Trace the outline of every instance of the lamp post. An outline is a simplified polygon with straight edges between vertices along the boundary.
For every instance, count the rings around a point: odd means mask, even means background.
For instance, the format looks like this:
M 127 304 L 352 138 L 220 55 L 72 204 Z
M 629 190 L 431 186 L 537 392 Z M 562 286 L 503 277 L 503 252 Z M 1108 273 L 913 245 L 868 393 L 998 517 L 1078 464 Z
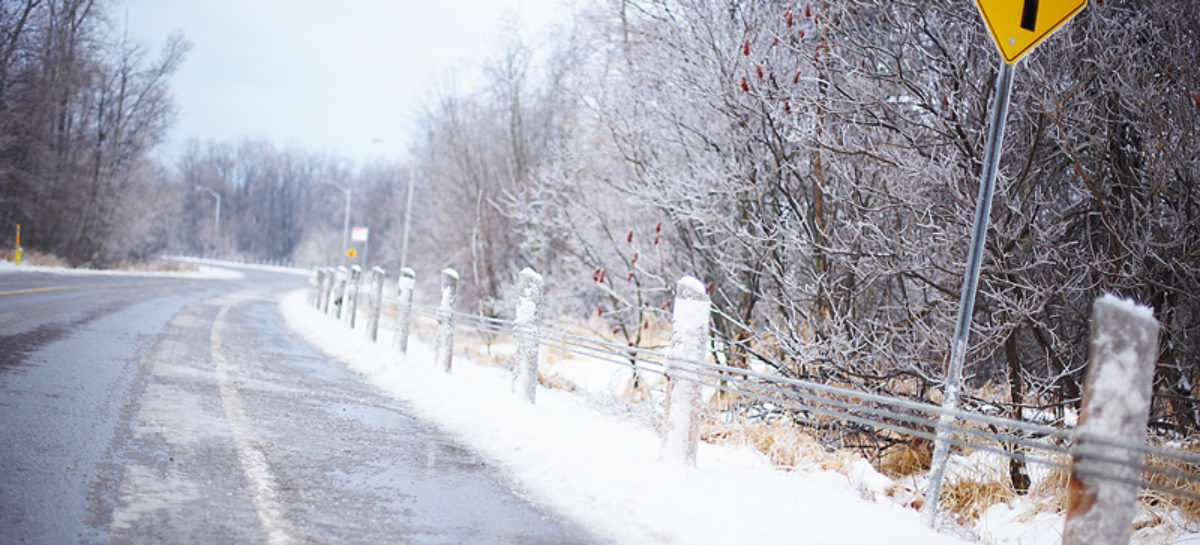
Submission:
M 415 168 L 410 168 L 410 174 L 408 187 L 402 248 L 401 263 L 401 267 L 407 267 L 407 257 L 409 238 L 409 234 L 411 223 L 411 218 L 415 177 Z
M 351 207 L 352 189 L 348 186 L 344 186 L 338 183 L 325 181 L 321 183 L 333 186 L 341 190 L 345 195 L 345 206 L 343 232 L 343 251 L 350 247 L 350 217 Z
M 220 240 L 220 226 L 221 204 L 221 195 L 214 190 L 208 187 L 197 185 L 194 190 L 208 192 L 215 200 L 214 230 L 215 234 L 215 242 Z

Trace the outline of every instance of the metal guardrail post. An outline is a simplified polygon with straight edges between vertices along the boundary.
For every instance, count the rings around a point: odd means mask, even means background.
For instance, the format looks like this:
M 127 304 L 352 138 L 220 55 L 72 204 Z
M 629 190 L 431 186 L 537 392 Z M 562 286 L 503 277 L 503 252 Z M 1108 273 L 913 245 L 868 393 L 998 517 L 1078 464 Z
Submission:
M 540 275 L 529 267 L 520 271 L 519 280 L 520 295 L 515 315 L 515 332 L 517 340 L 517 347 L 515 355 L 512 391 L 522 399 L 531 403 L 535 403 L 538 372 L 539 348 L 540 343 L 536 337 L 541 321 L 544 279 Z
M 673 328 L 671 342 L 665 367 L 665 374 L 667 381 L 666 409 L 662 451 L 662 459 L 695 466 L 699 435 L 699 415 L 701 391 L 700 383 L 680 377 L 677 370 L 693 361 L 705 360 L 711 305 L 704 284 L 698 279 L 688 276 L 679 280 L 676 285 L 676 296 L 673 313 Z
M 362 281 L 362 267 L 355 265 L 350 268 L 350 278 L 348 282 L 347 289 L 348 306 L 347 307 L 348 315 L 346 318 L 349 328 L 354 329 L 356 324 L 357 311 L 360 289 Z
M 1068 487 L 1067 514 L 1063 539 L 1063 545 L 1125 545 L 1130 542 L 1138 495 L 1143 453 L 1113 445 L 1125 442 L 1141 445 L 1146 441 L 1146 428 L 1152 396 L 1152 382 L 1159 341 L 1159 325 L 1148 308 L 1109 295 L 1096 300 L 1093 307 L 1088 367 L 1080 419 L 1075 431 L 1071 477 Z
M 404 267 L 400 273 L 398 282 L 397 327 L 394 341 L 396 349 L 402 354 L 407 354 L 408 339 L 411 325 L 411 319 L 413 296 L 415 284 L 415 272 L 412 268 Z
M 456 299 L 458 273 L 453 269 L 447 268 L 442 271 L 441 290 L 441 304 L 437 310 L 439 326 L 436 351 L 435 366 L 447 372 L 451 371 L 454 333 L 453 309 Z
M 368 335 L 372 342 L 376 341 L 378 336 L 378 329 L 382 306 L 382 293 L 384 281 L 386 277 L 386 271 L 380 267 L 377 266 L 372 268 L 371 285 L 371 307 L 368 322 Z

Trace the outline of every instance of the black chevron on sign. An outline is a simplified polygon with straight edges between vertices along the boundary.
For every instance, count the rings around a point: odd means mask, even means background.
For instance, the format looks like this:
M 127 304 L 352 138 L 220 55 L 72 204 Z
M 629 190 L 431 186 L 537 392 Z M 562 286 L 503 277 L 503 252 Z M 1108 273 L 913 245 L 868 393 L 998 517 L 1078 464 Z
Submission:
M 1024 4 L 1020 27 L 1029 31 L 1035 31 L 1038 8 L 1038 0 L 1024 0 Z

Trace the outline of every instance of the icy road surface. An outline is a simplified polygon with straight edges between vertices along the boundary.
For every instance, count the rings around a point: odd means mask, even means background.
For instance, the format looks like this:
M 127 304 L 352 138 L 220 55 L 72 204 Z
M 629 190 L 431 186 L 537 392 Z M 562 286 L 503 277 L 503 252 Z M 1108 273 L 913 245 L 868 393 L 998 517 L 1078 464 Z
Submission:
M 523 499 L 497 471 L 446 434 L 412 417 L 407 407 L 294 337 L 278 316 L 279 296 L 304 285 L 304 277 L 247 268 L 240 279 L 57 274 L 4 269 L 0 278 L 0 542 L 243 543 L 594 543 L 587 533 Z

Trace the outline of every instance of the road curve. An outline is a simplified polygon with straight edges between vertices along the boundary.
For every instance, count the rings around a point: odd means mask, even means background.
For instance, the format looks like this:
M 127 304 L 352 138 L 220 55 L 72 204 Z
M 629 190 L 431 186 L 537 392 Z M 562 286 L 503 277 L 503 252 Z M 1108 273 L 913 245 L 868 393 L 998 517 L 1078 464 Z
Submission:
M 279 297 L 304 285 L 303 277 L 246 269 L 240 281 L 112 276 L 66 276 L 29 273 L 0 273 L 0 543 L 367 543 L 588 543 L 596 541 L 577 527 L 524 500 L 502 473 L 443 433 L 412 416 L 406 408 L 292 335 L 277 312 Z

